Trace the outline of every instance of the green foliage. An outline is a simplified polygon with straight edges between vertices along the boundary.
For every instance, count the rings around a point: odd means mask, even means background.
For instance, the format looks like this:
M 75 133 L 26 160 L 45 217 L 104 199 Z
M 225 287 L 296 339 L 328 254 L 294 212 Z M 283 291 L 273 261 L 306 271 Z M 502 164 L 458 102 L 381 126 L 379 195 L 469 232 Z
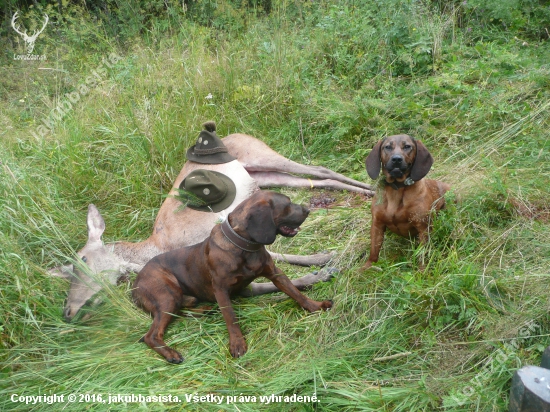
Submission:
M 439 16 L 428 6 L 419 2 L 385 1 L 383 2 L 362 2 L 352 5 L 342 4 L 329 6 L 328 10 L 312 14 L 317 29 L 309 38 L 321 39 L 318 55 L 313 60 L 316 70 L 325 67 L 333 76 L 336 81 L 347 82 L 354 88 L 361 88 L 366 78 L 379 74 L 393 76 L 424 74 L 434 71 L 440 54 L 439 44 L 448 33 L 450 26 L 447 20 L 453 16 Z
M 475 26 L 478 30 L 486 27 L 490 27 L 495 29 L 516 32 L 525 37 L 534 40 L 545 39 L 549 39 L 550 35 L 548 31 L 550 26 L 550 7 L 546 1 L 542 0 L 468 0 L 462 3 L 465 23 L 470 29 Z M 481 29 L 477 34 L 481 36 Z
M 256 16 L 262 15 L 270 12 L 272 5 L 271 0 L 252 0 L 248 1 L 238 0 L 196 0 L 189 1 L 187 5 L 188 9 L 187 13 L 188 18 L 199 24 L 212 27 L 218 30 L 235 32 L 239 32 L 246 28 L 248 20 Z

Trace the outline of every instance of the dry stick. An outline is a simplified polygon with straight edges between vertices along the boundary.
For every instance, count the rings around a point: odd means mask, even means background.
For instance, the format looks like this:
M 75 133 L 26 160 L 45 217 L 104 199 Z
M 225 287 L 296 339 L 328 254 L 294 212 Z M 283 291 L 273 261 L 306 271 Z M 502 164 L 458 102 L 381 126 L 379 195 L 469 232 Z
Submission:
M 392 355 L 382 357 L 374 358 L 373 361 L 377 362 L 395 359 L 408 356 L 412 354 L 412 352 L 402 352 L 404 353 L 399 353 Z
M 302 120 L 300 116 L 299 121 L 299 123 L 300 135 L 303 148 L 308 158 L 309 165 L 310 163 L 311 165 L 311 158 L 307 149 L 305 145 L 303 131 L 302 124 Z

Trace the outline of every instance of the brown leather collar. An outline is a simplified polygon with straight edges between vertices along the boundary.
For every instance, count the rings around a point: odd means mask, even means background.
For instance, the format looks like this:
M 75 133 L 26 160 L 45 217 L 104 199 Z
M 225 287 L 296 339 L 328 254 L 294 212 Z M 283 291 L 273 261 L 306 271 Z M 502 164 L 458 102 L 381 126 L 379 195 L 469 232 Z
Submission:
M 260 250 L 264 245 L 244 238 L 237 234 L 233 229 L 229 223 L 228 218 L 223 221 L 221 225 L 222 232 L 229 242 L 230 242 L 237 247 L 245 251 L 251 252 L 255 252 Z
M 395 190 L 399 190 L 397 189 L 413 185 L 416 182 L 414 181 L 409 177 L 403 182 L 396 182 L 390 183 L 385 180 L 384 181 L 384 182 L 386 186 L 390 186 Z

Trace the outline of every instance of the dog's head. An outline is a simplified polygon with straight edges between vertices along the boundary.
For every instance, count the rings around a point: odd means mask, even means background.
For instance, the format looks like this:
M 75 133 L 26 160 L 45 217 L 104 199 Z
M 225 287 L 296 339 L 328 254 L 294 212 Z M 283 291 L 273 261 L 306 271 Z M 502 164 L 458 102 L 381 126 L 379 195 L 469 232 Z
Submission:
M 258 191 L 248 199 L 244 201 L 229 215 L 230 223 L 237 232 L 246 233 L 246 237 L 253 241 L 266 245 L 274 242 L 278 234 L 287 237 L 292 237 L 296 235 L 300 229 L 300 225 L 304 222 L 310 212 L 307 208 L 297 204 L 292 203 L 290 199 L 286 196 L 275 192 L 267 191 Z
M 421 180 L 429 171 L 433 163 L 433 158 L 426 147 L 421 142 L 408 135 L 393 135 L 385 138 L 377 143 L 366 159 L 366 168 L 369 175 L 372 179 L 377 179 L 380 173 L 381 167 L 387 182 L 403 182 L 408 178 L 414 181 Z

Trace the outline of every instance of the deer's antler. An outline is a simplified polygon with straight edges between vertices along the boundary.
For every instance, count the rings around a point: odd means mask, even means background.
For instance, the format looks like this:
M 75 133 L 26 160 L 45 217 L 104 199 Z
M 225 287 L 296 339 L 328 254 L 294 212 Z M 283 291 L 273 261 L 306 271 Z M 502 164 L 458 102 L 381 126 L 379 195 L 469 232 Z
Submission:
M 44 30 L 49 20 L 49 18 L 47 14 L 45 14 L 45 21 L 42 27 L 39 31 L 34 33 L 32 37 L 35 38 Z
M 11 24 L 14 30 L 19 34 L 24 37 L 28 37 L 27 36 L 26 32 L 24 33 L 19 30 L 16 25 L 15 22 L 18 17 L 18 12 L 17 12 L 13 15 L 12 19 Z

